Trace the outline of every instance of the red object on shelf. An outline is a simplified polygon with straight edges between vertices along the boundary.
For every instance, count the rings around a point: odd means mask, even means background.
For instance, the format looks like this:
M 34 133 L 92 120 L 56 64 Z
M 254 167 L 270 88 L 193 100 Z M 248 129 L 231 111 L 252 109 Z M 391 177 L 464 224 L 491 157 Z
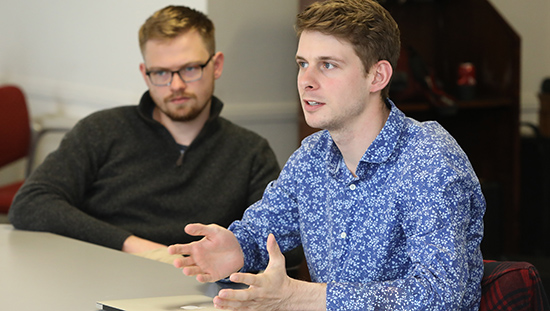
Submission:
M 472 63 L 468 62 L 464 63 L 459 64 L 458 72 L 458 78 L 457 85 L 462 86 L 472 86 L 476 85 L 476 74 L 475 67 Z

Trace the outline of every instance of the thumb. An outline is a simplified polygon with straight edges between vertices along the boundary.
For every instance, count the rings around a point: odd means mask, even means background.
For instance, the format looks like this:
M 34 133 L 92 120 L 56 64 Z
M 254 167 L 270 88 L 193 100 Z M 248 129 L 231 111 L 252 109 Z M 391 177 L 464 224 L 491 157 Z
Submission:
M 285 264 L 285 258 L 281 251 L 277 242 L 273 234 L 269 234 L 268 236 L 267 243 L 267 249 L 269 256 L 269 262 L 268 266 L 272 266 L 270 265 L 275 264 L 281 263 L 283 267 Z

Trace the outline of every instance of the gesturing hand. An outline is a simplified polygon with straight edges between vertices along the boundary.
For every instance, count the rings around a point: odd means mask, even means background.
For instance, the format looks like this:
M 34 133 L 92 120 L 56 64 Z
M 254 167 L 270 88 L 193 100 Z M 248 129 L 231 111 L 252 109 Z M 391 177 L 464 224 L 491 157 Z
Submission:
M 240 245 L 238 241 L 232 232 L 220 226 L 215 225 L 191 224 L 186 226 L 185 231 L 189 234 L 195 236 L 204 236 L 200 241 L 184 244 L 173 245 L 168 248 L 169 254 L 175 254 L 188 255 L 188 257 L 184 257 L 174 260 L 174 265 L 178 268 L 183 268 L 183 273 L 189 276 L 196 275 L 196 279 L 200 282 L 213 282 L 222 279 L 239 270 L 244 264 L 244 257 Z
M 214 298 L 214 303 L 217 308 L 236 310 L 291 310 L 284 307 L 289 301 L 290 296 L 292 292 L 291 287 L 291 283 L 296 281 L 287 276 L 285 266 L 285 259 L 279 248 L 274 236 L 270 234 L 267 241 L 267 249 L 270 257 L 268 265 L 265 272 L 257 275 L 245 273 L 235 273 L 230 276 L 230 280 L 237 283 L 243 283 L 249 285 L 249 289 L 239 290 L 224 289 L 219 292 L 218 297 Z

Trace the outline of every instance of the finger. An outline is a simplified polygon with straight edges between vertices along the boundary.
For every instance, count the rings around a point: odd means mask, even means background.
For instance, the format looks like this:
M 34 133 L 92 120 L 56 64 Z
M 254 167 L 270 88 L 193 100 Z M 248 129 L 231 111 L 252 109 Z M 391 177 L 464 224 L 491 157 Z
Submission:
M 194 223 L 196 224 L 188 224 L 184 229 L 187 234 L 194 236 L 204 236 L 211 235 L 212 233 L 212 229 L 213 229 L 211 225 L 206 225 L 198 223 Z
M 174 259 L 173 264 L 176 268 L 181 268 L 189 266 L 193 266 L 196 265 L 195 260 L 194 262 L 193 257 L 180 257 L 182 258 L 178 258 Z
M 233 300 L 221 298 L 220 296 L 216 296 L 213 300 L 213 301 L 215 308 L 220 309 L 239 310 L 243 310 L 243 306 L 244 306 L 243 302 L 238 300 Z
M 231 289 L 223 289 L 218 293 L 218 297 L 219 297 L 224 300 L 229 300 L 244 301 L 242 302 L 247 301 L 254 297 L 251 296 L 251 291 L 246 289 L 237 290 Z
M 262 278 L 258 277 L 259 276 L 255 274 L 245 273 L 234 273 L 232 274 L 231 274 L 229 280 L 235 283 L 240 283 L 245 284 L 251 286 L 261 286 L 262 284 Z
M 183 260 L 183 256 L 182 258 L 178 258 L 174 259 L 173 264 L 173 266 L 177 268 L 181 268 L 184 267 Z
M 178 254 L 183 255 L 190 255 L 191 253 L 191 243 L 187 244 L 180 244 L 170 245 L 167 250 L 169 254 L 174 255 Z
M 200 267 L 196 266 L 184 266 L 182 270 L 185 275 L 190 276 L 194 276 L 202 274 L 204 274 L 204 272 Z
M 204 273 L 202 274 L 197 274 L 196 279 L 198 281 L 202 283 L 209 283 L 214 282 L 220 280 L 213 277 L 209 274 L 204 274 Z

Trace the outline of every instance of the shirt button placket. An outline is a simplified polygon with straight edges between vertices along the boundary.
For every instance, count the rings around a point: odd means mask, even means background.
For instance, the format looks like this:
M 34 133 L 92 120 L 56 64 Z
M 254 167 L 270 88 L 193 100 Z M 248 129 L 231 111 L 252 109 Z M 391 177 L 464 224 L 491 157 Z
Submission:
M 342 231 L 341 235 L 340 233 L 340 238 L 344 240 L 345 239 L 347 238 L 347 233 L 344 231 Z M 356 186 L 354 183 L 352 183 L 349 185 L 349 189 L 352 191 L 356 190 L 357 187 Z

